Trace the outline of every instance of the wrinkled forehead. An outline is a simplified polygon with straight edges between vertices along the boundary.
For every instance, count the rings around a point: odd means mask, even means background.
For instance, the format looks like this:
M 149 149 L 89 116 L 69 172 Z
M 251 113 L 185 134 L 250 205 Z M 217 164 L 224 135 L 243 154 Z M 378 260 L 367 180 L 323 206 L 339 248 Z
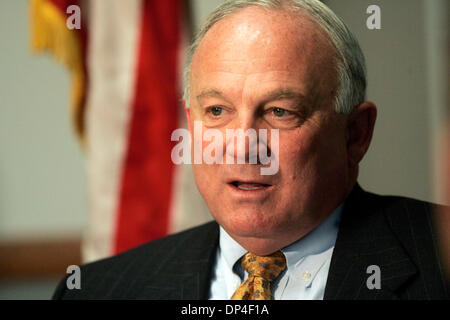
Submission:
M 193 57 L 191 68 L 191 81 L 202 73 L 227 71 L 231 66 L 234 72 L 245 73 L 250 72 L 254 73 L 263 72 L 268 68 L 276 69 L 280 71 L 297 71 L 304 74 L 307 78 L 319 81 L 325 70 L 329 77 L 329 70 L 334 69 L 335 59 L 335 50 L 327 35 L 316 22 L 304 13 L 253 7 L 248 7 L 232 14 L 217 22 L 206 34 Z

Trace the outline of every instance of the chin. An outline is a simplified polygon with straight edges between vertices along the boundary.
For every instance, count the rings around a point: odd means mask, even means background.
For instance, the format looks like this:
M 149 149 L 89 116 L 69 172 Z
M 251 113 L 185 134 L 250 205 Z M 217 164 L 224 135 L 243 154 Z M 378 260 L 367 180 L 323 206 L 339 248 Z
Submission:
M 261 212 L 249 211 L 242 212 L 242 210 L 237 210 L 233 215 L 220 218 L 219 217 L 215 217 L 221 226 L 231 235 L 242 237 L 253 237 L 258 238 L 267 237 L 274 233 L 277 233 L 281 227 L 279 219 L 275 219 L 275 216 L 262 214 Z

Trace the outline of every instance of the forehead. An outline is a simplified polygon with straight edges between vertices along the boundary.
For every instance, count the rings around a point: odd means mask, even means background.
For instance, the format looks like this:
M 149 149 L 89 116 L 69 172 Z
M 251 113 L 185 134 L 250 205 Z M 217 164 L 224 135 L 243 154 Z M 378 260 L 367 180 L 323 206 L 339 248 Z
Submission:
M 319 77 L 324 75 L 324 71 L 329 74 L 334 65 L 334 49 L 327 36 L 317 23 L 303 13 L 295 13 L 282 10 L 269 10 L 257 7 L 248 7 L 230 15 L 217 22 L 206 34 L 193 57 L 191 69 L 191 87 L 200 84 L 201 76 L 214 73 L 228 73 L 246 75 L 268 72 L 285 73 L 288 77 L 294 73 L 299 76 L 297 80 L 313 82 L 320 81 Z

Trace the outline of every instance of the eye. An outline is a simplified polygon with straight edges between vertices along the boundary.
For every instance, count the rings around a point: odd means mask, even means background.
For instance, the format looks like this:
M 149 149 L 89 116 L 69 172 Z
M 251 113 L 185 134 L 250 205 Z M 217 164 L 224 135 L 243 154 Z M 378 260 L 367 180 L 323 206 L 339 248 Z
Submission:
M 207 109 L 207 112 L 211 113 L 213 116 L 217 117 L 221 115 L 222 115 L 223 111 L 224 111 L 222 107 L 216 106 L 212 107 L 211 107 Z
M 272 114 L 276 117 L 283 117 L 287 115 L 288 115 L 288 111 L 284 109 L 276 107 L 272 109 Z
M 299 126 L 304 123 L 308 119 L 308 115 L 304 113 L 300 106 L 291 106 L 287 105 L 286 108 L 283 108 L 275 106 L 269 107 L 263 111 L 265 121 L 272 126 L 276 128 L 283 129 L 290 129 Z

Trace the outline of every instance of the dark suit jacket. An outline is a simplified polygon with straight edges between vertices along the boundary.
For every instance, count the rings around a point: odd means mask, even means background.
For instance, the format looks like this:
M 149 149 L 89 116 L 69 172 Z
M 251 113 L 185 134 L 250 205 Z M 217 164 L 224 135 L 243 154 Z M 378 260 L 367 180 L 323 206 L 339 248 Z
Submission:
M 435 206 L 425 202 L 401 197 L 381 196 L 366 192 L 356 185 L 345 204 L 327 281 L 324 299 L 448 299 L 447 286 L 437 254 L 435 234 L 432 227 L 431 211 Z M 215 221 L 201 226 L 142 245 L 118 255 L 82 266 L 81 271 L 81 289 L 67 289 L 64 278 L 54 293 L 54 299 L 207 299 L 214 260 L 219 238 L 219 226 Z M 381 273 L 381 289 L 368 289 L 366 282 L 371 275 L 366 272 L 369 265 L 378 265 Z

